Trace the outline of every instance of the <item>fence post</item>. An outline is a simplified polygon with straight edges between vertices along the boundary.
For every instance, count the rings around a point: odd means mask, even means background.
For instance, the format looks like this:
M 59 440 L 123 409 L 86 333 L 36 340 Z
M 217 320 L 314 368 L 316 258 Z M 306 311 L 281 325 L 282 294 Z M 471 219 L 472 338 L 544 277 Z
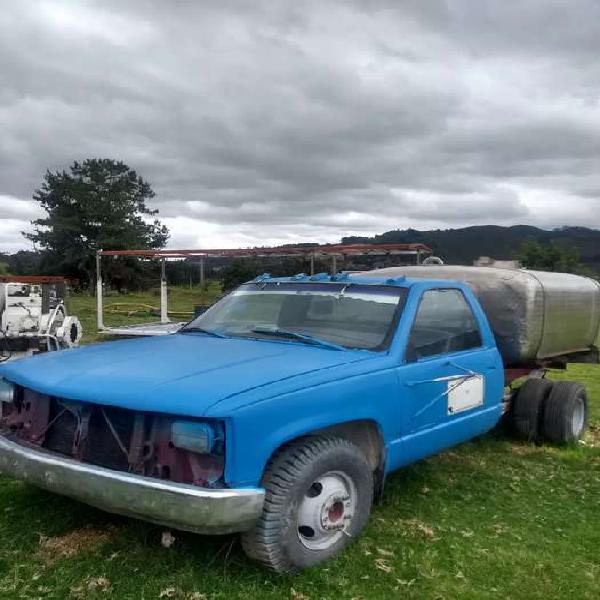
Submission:
M 96 278 L 97 322 L 97 326 L 98 330 L 104 330 L 103 313 L 103 286 L 101 270 L 101 256 L 99 252 L 97 252 L 96 257 Z
M 205 279 L 205 266 L 204 257 L 200 257 L 200 285 L 201 289 L 204 289 Z
M 167 283 L 166 277 L 165 262 L 164 257 L 161 261 L 161 269 L 160 292 L 160 319 L 161 323 L 169 323 L 168 310 Z

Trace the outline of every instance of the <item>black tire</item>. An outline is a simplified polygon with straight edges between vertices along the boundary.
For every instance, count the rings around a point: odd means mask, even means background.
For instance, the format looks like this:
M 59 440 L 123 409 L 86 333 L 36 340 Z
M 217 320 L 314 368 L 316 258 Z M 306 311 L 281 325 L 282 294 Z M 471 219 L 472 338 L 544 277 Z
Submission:
M 557 381 L 554 385 L 549 397 L 545 403 L 542 431 L 544 438 L 548 441 L 558 444 L 568 444 L 577 442 L 583 435 L 587 427 L 588 411 L 587 393 L 584 386 L 576 382 L 564 381 Z
M 342 551 L 361 532 L 368 520 L 372 505 L 374 484 L 372 471 L 365 456 L 358 447 L 345 439 L 316 436 L 303 438 L 289 444 L 276 453 L 267 465 L 262 483 L 266 491 L 263 513 L 252 530 L 242 534 L 242 546 L 248 556 L 278 573 L 291 573 L 317 565 Z M 354 486 L 355 496 L 352 516 L 347 523 L 345 514 L 343 530 L 334 533 L 324 532 L 324 536 L 336 536 L 326 540 L 332 544 L 323 550 L 306 547 L 307 539 L 301 535 L 299 527 L 299 515 L 302 504 L 308 498 L 315 498 L 322 492 L 314 492 L 316 480 L 338 474 Z
M 518 437 L 532 441 L 538 441 L 540 438 L 540 434 L 544 405 L 552 390 L 554 385 L 552 381 L 545 379 L 528 379 L 521 387 L 514 398 L 511 415 L 512 427 L 515 433 Z

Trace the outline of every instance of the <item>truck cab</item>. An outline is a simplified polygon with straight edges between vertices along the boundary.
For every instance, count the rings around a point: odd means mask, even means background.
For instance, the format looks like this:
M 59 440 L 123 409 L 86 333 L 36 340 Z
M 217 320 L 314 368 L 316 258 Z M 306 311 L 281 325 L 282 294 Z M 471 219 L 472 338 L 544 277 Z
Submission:
M 487 431 L 497 424 L 503 412 L 504 380 L 502 360 L 486 317 L 472 291 L 465 285 L 445 281 L 420 281 L 410 284 L 406 308 L 397 332 L 394 353 L 397 361 L 398 393 L 402 406 L 402 427 L 398 452 L 390 452 L 390 469 L 399 467 Z

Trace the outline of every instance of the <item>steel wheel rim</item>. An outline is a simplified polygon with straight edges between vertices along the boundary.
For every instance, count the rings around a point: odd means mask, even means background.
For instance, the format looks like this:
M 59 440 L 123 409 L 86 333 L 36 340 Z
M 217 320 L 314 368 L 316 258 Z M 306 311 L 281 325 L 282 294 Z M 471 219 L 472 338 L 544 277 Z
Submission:
M 576 439 L 580 436 L 584 428 L 585 422 L 585 405 L 583 399 L 580 397 L 578 397 L 573 413 L 571 422 L 573 435 Z
M 335 545 L 344 535 L 348 535 L 347 531 L 356 512 L 357 496 L 356 487 L 352 479 L 344 473 L 331 470 L 313 481 L 306 491 L 300 503 L 297 514 L 297 529 L 298 537 L 302 545 L 309 550 L 318 551 L 326 550 Z

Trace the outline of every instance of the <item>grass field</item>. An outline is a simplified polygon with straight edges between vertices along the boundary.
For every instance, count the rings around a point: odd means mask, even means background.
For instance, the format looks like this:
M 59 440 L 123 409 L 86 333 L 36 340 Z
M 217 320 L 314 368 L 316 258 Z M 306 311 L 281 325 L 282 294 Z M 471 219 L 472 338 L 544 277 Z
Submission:
M 176 542 L 168 549 L 161 546 L 161 527 L 113 516 L 7 478 L 0 479 L 0 598 L 172 598 L 184 600 L 219 599 L 286 599 L 297 600 L 395 598 L 436 599 L 587 599 L 600 598 L 600 366 L 576 366 L 551 376 L 579 380 L 587 384 L 592 400 L 591 428 L 583 444 L 570 448 L 542 447 L 510 440 L 497 431 L 400 471 L 389 478 L 383 503 L 375 507 L 368 529 L 348 551 L 325 566 L 290 578 L 269 574 L 246 559 L 235 537 L 209 538 L 174 532 Z M 87 341 L 93 339 L 93 298 L 75 297 L 70 304 L 88 328 Z M 176 291 L 172 305 L 182 311 L 202 302 L 193 289 Z M 126 300 L 148 303 L 157 297 L 144 295 Z M 207 294 L 207 298 L 217 293 L 215 286 Z
M 159 321 L 159 316 L 146 308 L 153 307 L 158 311 L 160 304 L 159 289 L 155 288 L 149 291 L 124 295 L 109 295 L 104 298 L 104 320 L 106 326 L 118 326 L 146 322 Z M 194 306 L 211 304 L 221 293 L 220 285 L 214 281 L 209 281 L 204 289 L 199 286 L 187 287 L 169 287 L 168 306 L 172 321 L 186 321 L 191 319 Z M 86 294 L 71 295 L 67 302 L 68 312 L 78 316 L 82 323 L 84 331 L 83 343 L 89 343 L 106 339 L 105 335 L 97 333 L 96 298 Z M 136 314 L 127 314 L 137 310 Z

